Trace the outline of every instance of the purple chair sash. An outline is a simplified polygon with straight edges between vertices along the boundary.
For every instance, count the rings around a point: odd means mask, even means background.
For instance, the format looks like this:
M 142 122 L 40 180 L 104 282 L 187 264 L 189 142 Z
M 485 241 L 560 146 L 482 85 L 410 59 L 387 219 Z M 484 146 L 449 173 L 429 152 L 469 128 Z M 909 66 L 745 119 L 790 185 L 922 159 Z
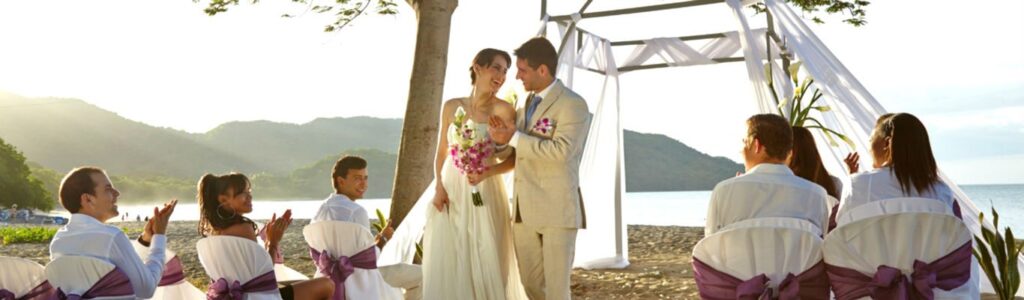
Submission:
M 0 300 L 27 300 L 32 299 L 38 297 L 41 299 L 45 299 L 50 297 L 54 291 L 52 287 L 49 282 L 44 280 L 44 281 L 32 289 L 24 295 L 20 297 L 18 297 L 10 291 L 6 289 L 0 288 Z
M 321 252 L 309 247 L 310 255 L 319 272 L 330 278 L 335 284 L 334 300 L 344 300 L 346 295 L 344 283 L 347 278 L 354 272 L 356 268 L 365 269 L 377 269 L 376 263 L 377 259 L 375 246 L 371 246 L 352 256 L 341 256 L 336 259 L 325 251 Z
M 175 256 L 165 264 L 165 269 L 162 276 L 158 286 L 166 286 L 175 284 L 185 279 L 185 276 L 183 270 L 183 265 L 179 257 Z
M 207 300 L 243 300 L 246 293 L 261 292 L 277 290 L 277 281 L 273 270 L 252 279 L 242 285 L 236 280 L 229 284 L 226 279 L 222 278 L 218 279 L 211 284 L 207 291 Z
M 71 300 L 90 299 L 100 297 L 106 297 L 134 295 L 134 290 L 128 277 L 119 269 L 115 268 L 99 280 L 89 289 L 81 295 L 73 293 L 67 295 L 58 287 L 56 292 L 49 298 L 53 300 Z
M 720 300 L 801 299 L 828 299 L 829 295 L 828 279 L 825 275 L 825 266 L 823 262 L 819 262 L 799 275 L 788 274 L 779 286 L 778 296 L 772 298 L 772 290 L 768 288 L 769 279 L 766 275 L 761 274 L 745 281 L 715 269 L 696 258 L 692 258 L 695 277 L 701 299 Z
M 928 264 L 915 259 L 913 266 L 914 270 L 909 278 L 898 269 L 883 265 L 878 267 L 872 278 L 855 270 L 826 264 L 826 269 L 837 300 L 856 299 L 862 297 L 869 296 L 874 299 L 926 299 L 930 300 L 934 298 L 933 289 L 937 288 L 949 291 L 961 286 L 967 282 L 971 275 L 971 253 L 972 245 L 970 241 L 943 257 Z

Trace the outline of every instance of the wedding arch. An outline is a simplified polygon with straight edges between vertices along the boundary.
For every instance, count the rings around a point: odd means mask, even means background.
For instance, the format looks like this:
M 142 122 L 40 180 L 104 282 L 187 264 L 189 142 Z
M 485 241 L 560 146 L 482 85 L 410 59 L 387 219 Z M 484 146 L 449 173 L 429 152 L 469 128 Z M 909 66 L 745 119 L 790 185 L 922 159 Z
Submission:
M 810 29 L 798 13 L 781 0 L 762 0 L 767 12 L 753 17 L 767 17 L 767 27 L 751 28 L 752 17 L 744 13 L 744 8 L 761 0 L 697 0 L 585 13 L 592 0 L 588 0 L 578 13 L 567 15 L 548 15 L 546 0 L 541 0 L 541 24 L 537 35 L 556 41 L 560 56 L 557 76 L 568 86 L 572 87 L 576 70 L 590 72 L 604 77 L 598 99 L 587 99 L 593 118 L 580 169 L 581 187 L 589 226 L 578 233 L 574 266 L 584 268 L 623 268 L 629 265 L 626 228 L 622 215 L 622 201 L 625 190 L 623 140 L 619 78 L 621 74 L 649 69 L 681 67 L 738 62 L 745 64 L 749 81 L 755 92 L 752 98 L 761 113 L 781 113 L 769 87 L 766 69 L 771 67 L 773 82 L 789 82 L 790 62 L 800 61 L 804 71 L 814 79 L 813 86 L 823 93 L 820 103 L 829 107 L 828 111 L 812 111 L 813 116 L 826 127 L 841 133 L 848 139 L 848 143 L 838 143 L 818 130 L 812 130 L 826 167 L 831 170 L 845 170 L 843 156 L 858 149 L 870 149 L 869 137 L 876 119 L 887 112 Z M 636 40 L 612 41 L 577 25 L 580 20 L 721 4 L 735 16 L 736 30 L 697 35 Z M 425 223 L 422 213 L 432 197 L 432 189 L 427 189 L 381 255 L 381 263 L 411 263 Z M 940 178 L 951 187 L 963 212 L 963 220 L 974 235 L 980 235 L 979 210 L 961 189 L 943 173 Z M 791 99 L 794 91 L 792 86 L 775 84 L 774 90 L 780 99 Z M 612 53 L 613 47 L 633 47 L 631 54 L 623 60 L 617 60 Z M 781 107 L 793 106 L 792 101 L 785 101 Z M 845 186 L 849 186 L 849 179 L 842 175 Z M 784 115 L 790 109 L 781 109 Z

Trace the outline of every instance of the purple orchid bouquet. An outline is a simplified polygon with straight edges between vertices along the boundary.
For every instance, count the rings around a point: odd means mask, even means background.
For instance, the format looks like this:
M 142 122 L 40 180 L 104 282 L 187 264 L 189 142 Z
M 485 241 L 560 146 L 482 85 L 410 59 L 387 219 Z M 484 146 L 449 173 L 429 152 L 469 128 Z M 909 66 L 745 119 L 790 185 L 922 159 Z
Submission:
M 486 163 L 495 150 L 492 140 L 486 134 L 479 134 L 476 123 L 470 119 L 466 119 L 466 114 L 462 107 L 459 107 L 455 114 L 455 118 L 452 124 L 453 128 L 449 131 L 449 154 L 454 166 L 464 175 L 473 174 L 482 174 L 490 169 Z M 472 185 L 472 201 L 475 206 L 483 206 L 483 200 L 476 186 Z

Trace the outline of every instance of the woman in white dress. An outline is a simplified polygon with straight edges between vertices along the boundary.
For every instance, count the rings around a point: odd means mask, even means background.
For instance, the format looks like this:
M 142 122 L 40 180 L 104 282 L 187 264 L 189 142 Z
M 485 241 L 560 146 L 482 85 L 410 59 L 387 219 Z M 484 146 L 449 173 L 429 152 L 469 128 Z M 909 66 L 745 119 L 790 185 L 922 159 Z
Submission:
M 453 122 L 460 107 L 465 113 L 465 122 L 470 121 L 477 134 L 477 140 L 487 140 L 487 123 L 491 116 L 497 116 L 514 127 L 515 111 L 513 105 L 494 96 L 504 82 L 511 59 L 508 53 L 494 49 L 484 49 L 477 54 L 470 69 L 473 91 L 469 97 L 445 101 L 442 111 L 435 167 L 435 195 L 433 201 L 434 209 L 427 209 L 427 221 L 423 238 L 423 299 L 492 299 L 525 298 L 518 274 L 511 234 L 511 223 L 507 193 L 501 176 L 495 176 L 513 169 L 514 156 L 499 164 L 493 156 L 485 161 L 489 168 L 484 174 L 465 175 L 453 164 L 449 146 L 455 132 Z M 472 191 L 474 183 L 484 203 L 479 206 L 473 204 Z

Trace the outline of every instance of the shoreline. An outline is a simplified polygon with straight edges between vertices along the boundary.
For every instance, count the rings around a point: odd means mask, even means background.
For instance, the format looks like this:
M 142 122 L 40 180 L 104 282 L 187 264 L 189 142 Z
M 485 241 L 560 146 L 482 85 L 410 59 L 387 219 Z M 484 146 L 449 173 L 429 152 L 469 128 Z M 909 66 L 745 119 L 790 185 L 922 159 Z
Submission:
M 571 285 L 574 299 L 698 299 L 691 266 L 691 249 L 703 236 L 703 227 L 628 225 L 629 260 L 631 265 L 623 269 L 573 270 Z M 197 232 L 198 221 L 174 221 L 168 225 L 168 249 L 175 252 L 181 259 L 187 280 L 202 290 L 208 285 L 209 279 L 198 260 L 194 244 L 201 238 Z M 315 268 L 309 256 L 307 246 L 302 236 L 302 228 L 310 220 L 296 219 L 286 232 L 280 246 L 287 266 L 312 278 Z M 0 246 L 0 256 L 18 257 L 32 260 L 44 265 L 49 262 L 48 243 L 18 244 Z M 119 222 L 112 225 L 124 228 L 133 233 L 129 238 L 135 238 L 145 223 L 139 222 Z M 41 226 L 37 224 L 19 224 L 18 226 Z

